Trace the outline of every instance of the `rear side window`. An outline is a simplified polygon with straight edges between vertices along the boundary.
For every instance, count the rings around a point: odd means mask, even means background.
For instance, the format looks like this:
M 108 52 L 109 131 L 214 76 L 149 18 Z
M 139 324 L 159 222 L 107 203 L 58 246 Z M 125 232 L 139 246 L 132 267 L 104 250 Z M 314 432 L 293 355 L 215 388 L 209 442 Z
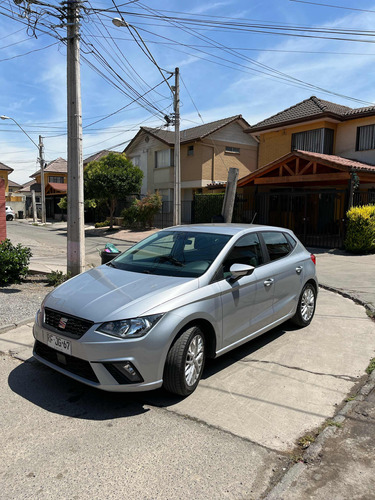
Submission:
M 271 261 L 277 260 L 289 254 L 291 250 L 291 246 L 283 233 L 274 231 L 276 232 L 262 232 L 262 236 L 264 240 L 265 244 L 267 248 L 270 260 Z

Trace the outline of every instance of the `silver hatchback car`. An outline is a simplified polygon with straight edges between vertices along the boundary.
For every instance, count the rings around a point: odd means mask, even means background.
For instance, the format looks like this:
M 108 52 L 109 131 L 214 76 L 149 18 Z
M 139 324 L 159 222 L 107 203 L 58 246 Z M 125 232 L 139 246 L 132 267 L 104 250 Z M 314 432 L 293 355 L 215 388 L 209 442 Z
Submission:
M 175 394 L 186 396 L 194 391 L 201 377 L 206 357 L 215 358 L 266 332 L 289 319 L 301 327 L 308 325 L 313 318 L 318 288 L 314 256 L 307 251 L 290 230 L 268 226 L 236 224 L 204 224 L 173 227 L 158 232 L 135 245 L 108 263 L 74 277 L 48 294 L 37 313 L 33 331 L 35 339 L 34 356 L 41 362 L 62 373 L 91 386 L 110 391 L 136 391 L 156 389 L 162 386 Z

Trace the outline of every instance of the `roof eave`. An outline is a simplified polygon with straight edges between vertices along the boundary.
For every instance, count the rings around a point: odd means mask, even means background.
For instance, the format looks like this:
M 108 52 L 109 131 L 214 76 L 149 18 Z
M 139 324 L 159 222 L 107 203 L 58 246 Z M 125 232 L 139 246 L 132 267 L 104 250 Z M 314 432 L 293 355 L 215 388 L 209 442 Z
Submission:
M 344 117 L 331 112 L 326 112 L 308 116 L 303 118 L 299 118 L 278 123 L 273 125 L 269 125 L 261 127 L 251 127 L 244 130 L 245 133 L 256 134 L 260 132 L 264 133 L 270 131 L 275 131 L 289 127 L 298 124 L 303 124 L 311 122 L 318 121 L 325 118 L 330 118 L 334 123 L 338 123 L 344 120 Z

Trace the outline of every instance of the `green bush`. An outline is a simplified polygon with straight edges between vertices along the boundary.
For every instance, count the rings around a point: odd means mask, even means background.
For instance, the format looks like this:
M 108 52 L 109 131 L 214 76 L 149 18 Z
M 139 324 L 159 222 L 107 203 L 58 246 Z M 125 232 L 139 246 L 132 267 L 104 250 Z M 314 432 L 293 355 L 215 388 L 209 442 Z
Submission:
M 95 223 L 95 228 L 100 228 L 110 226 L 110 222 L 111 221 L 107 220 L 103 222 L 99 222 Z
M 348 221 L 347 234 L 346 233 L 345 246 L 346 250 L 356 253 L 370 253 L 375 252 L 375 205 L 367 205 L 363 206 L 353 207 L 347 212 Z
M 30 248 L 22 246 L 21 244 L 14 246 L 9 239 L 6 239 L 0 243 L 0 286 L 8 285 L 21 282 L 21 278 L 27 276 L 29 269 L 28 267 L 30 259 L 32 255 Z
M 139 226 L 143 228 L 152 227 L 154 217 L 160 210 L 162 206 L 162 196 L 157 192 L 153 194 L 149 194 L 140 200 L 135 200 L 132 206 L 122 211 L 121 215 L 124 219 L 123 223 L 125 227 L 132 227 Z

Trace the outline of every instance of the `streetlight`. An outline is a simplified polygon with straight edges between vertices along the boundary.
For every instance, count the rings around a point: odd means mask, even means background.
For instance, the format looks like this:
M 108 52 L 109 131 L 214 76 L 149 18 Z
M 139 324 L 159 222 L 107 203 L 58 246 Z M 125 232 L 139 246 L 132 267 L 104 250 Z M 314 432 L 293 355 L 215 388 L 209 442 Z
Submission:
M 1 120 L 12 120 L 30 140 L 37 148 L 39 152 L 39 158 L 41 173 L 41 207 L 42 209 L 41 220 L 44 225 L 46 223 L 45 200 L 45 192 L 44 169 L 44 151 L 43 138 L 39 134 L 39 145 L 35 143 L 35 142 L 27 133 L 22 127 L 14 118 L 2 115 L 0 117 Z
M 174 200 L 173 223 L 175 225 L 181 225 L 181 177 L 180 154 L 180 114 L 179 107 L 180 103 L 179 92 L 179 68 L 175 68 L 175 85 L 173 88 L 165 77 L 138 31 L 134 26 L 128 23 L 122 18 L 117 17 L 112 19 L 112 23 L 117 27 L 127 27 L 135 40 L 134 36 L 129 29 L 131 28 L 135 31 L 142 42 L 150 58 L 157 68 L 170 89 L 174 98 L 174 120 L 175 132 L 174 155 Z

